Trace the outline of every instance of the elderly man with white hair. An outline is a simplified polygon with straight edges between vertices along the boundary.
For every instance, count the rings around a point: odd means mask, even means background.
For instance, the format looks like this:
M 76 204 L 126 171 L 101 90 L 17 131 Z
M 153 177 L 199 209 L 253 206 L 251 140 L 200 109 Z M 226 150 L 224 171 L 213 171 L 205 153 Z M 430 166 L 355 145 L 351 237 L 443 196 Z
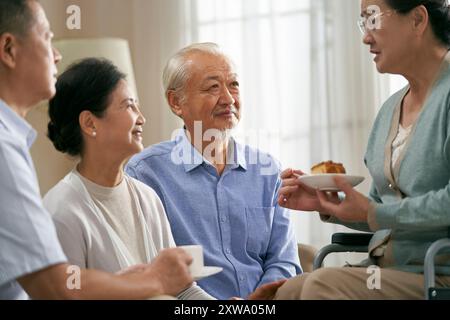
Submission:
M 157 192 L 165 207 L 177 245 L 201 244 L 204 249 L 205 265 L 222 267 L 223 271 L 199 281 L 199 285 L 212 295 L 220 299 L 226 299 L 233 296 L 246 297 L 261 285 L 294 276 L 301 272 L 295 238 L 287 210 L 277 206 L 278 191 L 281 185 L 278 164 L 271 156 L 238 142 L 231 136 L 231 131 L 239 122 L 241 115 L 240 92 L 238 78 L 231 60 L 214 43 L 202 43 L 191 45 L 177 52 L 167 63 L 163 76 L 165 95 L 173 113 L 183 120 L 184 128 L 178 131 L 172 141 L 164 142 L 151 147 L 131 159 L 127 167 L 128 174 L 147 184 Z

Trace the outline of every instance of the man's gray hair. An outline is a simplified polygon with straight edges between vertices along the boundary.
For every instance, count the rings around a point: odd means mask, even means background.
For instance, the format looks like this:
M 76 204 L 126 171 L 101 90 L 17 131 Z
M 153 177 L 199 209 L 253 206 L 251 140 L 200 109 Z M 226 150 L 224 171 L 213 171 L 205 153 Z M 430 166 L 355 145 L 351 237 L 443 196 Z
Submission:
M 26 36 L 31 28 L 33 24 L 35 19 L 34 14 L 30 6 L 32 0 L 0 0 L 0 35 L 7 33 L 11 33 L 17 36 L 22 37 Z M 34 1 L 38 2 L 37 0 Z
M 168 97 L 168 92 L 171 91 L 179 92 L 183 90 L 189 77 L 189 71 L 188 56 L 194 53 L 204 53 L 216 56 L 222 56 L 232 63 L 229 58 L 216 43 L 208 42 L 203 43 L 194 43 L 180 50 L 169 59 L 163 71 L 163 86 L 166 98 Z

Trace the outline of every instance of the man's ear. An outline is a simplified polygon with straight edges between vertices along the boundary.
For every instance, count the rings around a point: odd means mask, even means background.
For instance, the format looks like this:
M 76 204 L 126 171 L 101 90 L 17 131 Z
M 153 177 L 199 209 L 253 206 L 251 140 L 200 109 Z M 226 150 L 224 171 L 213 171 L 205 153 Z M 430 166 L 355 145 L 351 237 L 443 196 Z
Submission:
M 414 8 L 412 14 L 414 31 L 415 30 L 418 36 L 419 34 L 420 36 L 424 34 L 428 26 L 429 22 L 429 15 L 427 10 L 425 6 L 423 5 L 417 6 L 419 7 Z
M 85 110 L 80 113 L 79 117 L 79 121 L 80 127 L 82 132 L 88 136 L 94 137 L 97 135 L 96 118 L 90 111 Z
M 9 68 L 13 69 L 16 65 L 17 59 L 18 39 L 12 34 L 7 32 L 0 35 L 0 62 Z
M 167 92 L 167 100 L 170 107 L 173 113 L 179 117 L 182 118 L 183 113 L 182 111 L 181 104 L 179 94 L 172 90 L 171 90 Z

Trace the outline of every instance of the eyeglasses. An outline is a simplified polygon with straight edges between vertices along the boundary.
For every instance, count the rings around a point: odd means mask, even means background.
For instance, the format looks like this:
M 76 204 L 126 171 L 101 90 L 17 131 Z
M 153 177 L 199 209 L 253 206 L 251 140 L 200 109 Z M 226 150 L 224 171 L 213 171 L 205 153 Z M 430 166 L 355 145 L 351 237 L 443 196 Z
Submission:
M 391 15 L 395 13 L 395 10 L 387 10 L 387 11 L 375 13 L 368 17 L 359 17 L 358 21 L 357 21 L 359 29 L 364 36 L 369 30 L 371 31 L 377 29 L 381 29 L 381 17 L 385 15 Z

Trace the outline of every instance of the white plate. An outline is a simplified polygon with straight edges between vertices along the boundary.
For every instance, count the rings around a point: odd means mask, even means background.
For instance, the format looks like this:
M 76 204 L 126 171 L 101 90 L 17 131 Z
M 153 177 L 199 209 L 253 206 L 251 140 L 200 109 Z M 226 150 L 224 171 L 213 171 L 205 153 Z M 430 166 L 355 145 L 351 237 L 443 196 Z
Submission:
M 209 276 L 213 275 L 222 271 L 223 269 L 222 267 L 208 266 L 204 266 L 201 272 L 195 275 L 193 275 L 194 281 L 196 281 Z
M 333 178 L 337 176 L 345 178 L 347 182 L 351 184 L 353 187 L 361 183 L 365 178 L 361 176 L 356 176 L 344 174 L 316 174 L 312 175 L 307 175 L 299 176 L 299 180 L 306 185 L 312 188 L 321 190 L 322 191 L 341 191 L 337 187 L 333 179 Z

